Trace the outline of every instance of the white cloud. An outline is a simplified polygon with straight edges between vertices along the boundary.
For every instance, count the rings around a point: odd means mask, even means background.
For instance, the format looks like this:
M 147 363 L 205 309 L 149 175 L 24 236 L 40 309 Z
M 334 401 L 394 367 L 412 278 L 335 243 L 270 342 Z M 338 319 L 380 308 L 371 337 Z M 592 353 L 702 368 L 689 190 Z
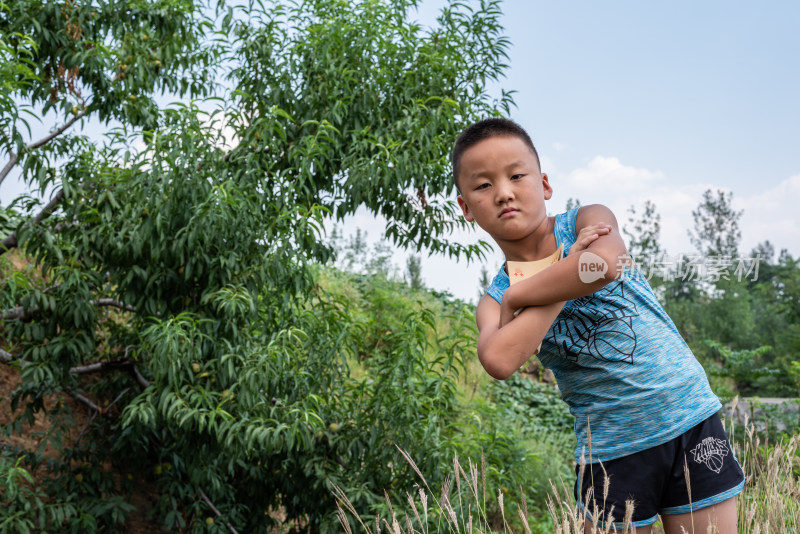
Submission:
M 716 187 L 711 184 L 694 184 L 674 187 L 662 171 L 624 165 L 618 158 L 597 155 L 585 166 L 573 170 L 560 179 L 550 179 L 555 191 L 551 204 L 553 214 L 562 211 L 568 197 L 577 198 L 584 204 L 603 204 L 610 208 L 615 215 L 621 230 L 624 230 L 628 217 L 628 211 L 631 206 L 643 206 L 648 199 L 655 204 L 657 213 L 661 215 L 661 245 L 671 254 L 693 251 L 686 232 L 692 225 L 692 210 L 696 208 L 704 190 Z
M 800 254 L 800 213 L 796 208 L 800 203 L 800 174 L 793 175 L 767 190 L 748 196 L 737 195 L 735 190 L 712 183 L 700 183 L 676 186 L 660 171 L 624 165 L 617 157 L 597 156 L 584 167 L 573 170 L 560 179 L 551 177 L 555 192 L 551 204 L 553 214 L 562 211 L 567 198 L 579 198 L 584 204 L 600 203 L 609 207 L 615 214 L 622 230 L 627 222 L 630 205 L 641 206 L 647 200 L 652 201 L 661 217 L 661 239 L 663 247 L 671 254 L 694 251 L 687 234 L 693 223 L 692 211 L 697 207 L 706 189 L 733 192 L 734 208 L 744 211 L 740 224 L 742 235 L 740 250 L 746 254 L 760 242 L 769 239 L 777 249 L 786 248 L 794 255 Z
M 554 142 L 552 145 L 554 149 L 558 152 L 561 152 L 567 148 L 567 145 L 559 142 Z
M 742 239 L 742 251 L 749 251 L 759 243 L 765 240 L 769 240 L 774 244 L 777 252 L 786 247 L 793 256 L 800 254 L 800 213 L 797 208 L 800 203 L 800 174 L 796 174 L 782 181 L 772 188 L 748 197 L 734 198 L 734 207 L 745 210 L 741 221 Z
M 663 172 L 623 165 L 617 157 L 597 156 L 590 161 L 586 167 L 578 168 L 567 175 L 566 180 L 570 186 L 581 189 L 587 193 L 602 192 L 627 193 L 631 191 L 640 191 L 649 187 L 652 183 L 663 180 Z

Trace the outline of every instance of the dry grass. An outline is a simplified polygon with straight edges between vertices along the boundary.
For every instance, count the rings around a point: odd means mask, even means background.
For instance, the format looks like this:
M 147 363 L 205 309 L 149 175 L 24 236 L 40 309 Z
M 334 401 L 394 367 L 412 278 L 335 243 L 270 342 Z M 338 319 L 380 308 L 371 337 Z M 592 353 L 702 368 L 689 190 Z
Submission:
M 339 487 L 334 486 L 340 522 L 345 533 L 352 534 L 353 530 L 348 516 L 352 516 L 366 534 L 379 534 L 384 530 L 392 534 L 428 534 L 432 532 L 480 533 L 501 532 L 509 533 L 519 531 L 510 525 L 519 523 L 527 534 L 531 534 L 529 526 L 530 521 L 524 496 L 521 504 L 514 504 L 518 520 L 506 516 L 506 508 L 503 491 L 498 491 L 496 501 L 500 516 L 496 518 L 489 515 L 488 510 L 486 475 L 486 466 L 482 457 L 480 466 L 469 458 L 466 471 L 456 455 L 453 462 L 453 474 L 446 477 L 438 493 L 433 491 L 411 457 L 404 450 L 399 451 L 421 479 L 422 486 L 417 485 L 415 492 L 406 492 L 408 506 L 402 511 L 395 510 L 387 493 L 386 498 L 389 516 L 376 519 L 374 525 L 366 524 L 347 497 Z
M 740 534 L 795 533 L 800 531 L 800 435 L 796 434 L 775 444 L 763 443 L 754 427 L 745 420 L 746 437 L 740 441 L 735 441 L 733 445 L 734 451 L 741 464 L 747 477 L 744 492 L 740 495 L 738 503 L 738 525 Z M 732 423 L 729 434 L 734 435 L 735 428 Z
M 438 492 L 433 491 L 411 457 L 401 450 L 404 457 L 421 479 L 414 491 L 406 493 L 406 501 L 400 506 L 394 506 L 388 494 L 386 498 L 388 514 L 375 520 L 375 524 L 365 524 L 341 488 L 335 487 L 339 518 L 344 532 L 351 534 L 354 530 L 368 534 L 399 534 L 524 532 L 530 534 L 532 525 L 524 495 L 520 504 L 504 502 L 504 492 L 486 487 L 486 467 L 482 458 L 480 465 L 469 459 L 465 470 L 458 458 L 454 458 L 453 469 Z M 733 442 L 733 449 L 744 470 L 746 477 L 745 489 L 738 499 L 738 533 L 743 534 L 786 534 L 800 532 L 800 434 L 772 445 L 762 442 L 754 427 L 745 423 L 745 439 Z M 551 490 L 547 504 L 554 534 L 605 534 L 621 531 L 597 526 L 597 513 L 589 506 L 590 519 L 578 510 L 570 483 L 551 481 Z M 632 502 L 620 512 L 617 520 L 630 525 L 633 510 Z M 596 500 L 604 499 L 609 490 L 605 483 L 604 494 Z M 652 532 L 662 532 L 658 522 Z M 733 437 L 735 429 L 731 426 L 728 433 Z M 584 501 L 591 503 L 594 499 L 589 495 Z
M 616 522 L 622 522 L 624 526 L 622 532 L 628 532 L 631 526 L 634 509 L 633 501 L 627 501 L 625 509 L 617 511 L 611 507 L 608 519 L 608 526 L 604 527 L 599 525 L 610 487 L 610 481 L 609 477 L 604 477 L 603 492 L 601 496 L 592 495 L 591 488 L 584 497 L 589 517 L 582 513 L 575 501 L 572 490 L 563 480 L 556 484 L 551 480 L 551 493 L 548 499 L 548 510 L 554 526 L 553 534 L 585 534 L 589 525 L 591 534 L 607 534 L 620 532 L 610 524 Z M 582 476 L 585 469 L 583 462 L 580 468 Z

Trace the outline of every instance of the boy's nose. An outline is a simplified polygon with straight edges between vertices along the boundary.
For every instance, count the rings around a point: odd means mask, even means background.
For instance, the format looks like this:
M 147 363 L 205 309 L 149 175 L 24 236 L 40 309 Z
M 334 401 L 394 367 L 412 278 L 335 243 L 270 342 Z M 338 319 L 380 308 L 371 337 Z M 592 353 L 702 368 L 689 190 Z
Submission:
M 507 202 L 513 199 L 513 189 L 510 184 L 504 183 L 500 183 L 495 188 L 495 199 L 498 204 L 502 204 Z

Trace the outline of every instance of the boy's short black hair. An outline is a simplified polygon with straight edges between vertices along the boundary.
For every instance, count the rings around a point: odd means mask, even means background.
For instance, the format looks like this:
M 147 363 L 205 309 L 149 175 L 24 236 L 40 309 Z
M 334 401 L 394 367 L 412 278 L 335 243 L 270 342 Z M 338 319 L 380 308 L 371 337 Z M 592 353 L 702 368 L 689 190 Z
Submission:
M 522 127 L 513 121 L 505 118 L 490 118 L 476 122 L 465 129 L 458 137 L 452 152 L 451 158 L 453 170 L 453 177 L 456 188 L 460 192 L 458 177 L 461 157 L 467 149 L 488 138 L 499 136 L 508 136 L 520 138 L 532 151 L 541 169 L 538 153 L 530 137 Z

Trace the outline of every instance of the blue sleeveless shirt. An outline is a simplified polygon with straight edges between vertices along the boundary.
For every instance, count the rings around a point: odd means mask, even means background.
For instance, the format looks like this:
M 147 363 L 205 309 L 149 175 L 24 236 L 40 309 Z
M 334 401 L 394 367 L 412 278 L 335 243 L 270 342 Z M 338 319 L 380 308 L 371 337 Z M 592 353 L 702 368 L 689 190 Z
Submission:
M 620 277 L 591 295 L 568 301 L 547 333 L 538 356 L 543 365 L 554 372 L 562 397 L 575 417 L 576 461 L 584 454 L 587 462 L 605 461 L 634 453 L 669 441 L 717 412 L 722 406 L 710 388 L 705 372 L 656 298 L 640 269 L 626 265 Z M 565 256 L 577 237 L 575 223 L 579 207 L 556 216 L 554 233 L 558 245 L 564 244 Z M 486 291 L 499 303 L 510 284 L 508 276 L 502 267 Z

